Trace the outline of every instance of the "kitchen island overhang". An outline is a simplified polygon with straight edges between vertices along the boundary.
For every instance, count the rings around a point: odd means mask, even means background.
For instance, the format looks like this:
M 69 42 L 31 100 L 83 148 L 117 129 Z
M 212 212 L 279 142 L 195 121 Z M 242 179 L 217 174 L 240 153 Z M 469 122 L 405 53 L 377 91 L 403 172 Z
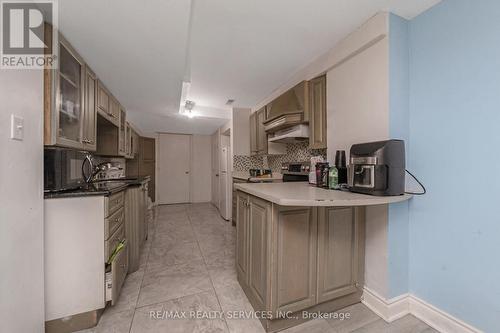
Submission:
M 361 194 L 316 188 L 306 183 L 278 183 L 244 184 L 235 184 L 237 212 L 236 219 L 236 266 L 238 281 L 256 311 L 267 311 L 272 316 L 260 319 L 267 332 L 276 332 L 299 324 L 310 319 L 312 315 L 336 311 L 361 301 L 364 287 L 365 245 L 365 207 L 400 202 L 410 199 L 412 195 L 405 195 L 394 197 L 379 197 Z

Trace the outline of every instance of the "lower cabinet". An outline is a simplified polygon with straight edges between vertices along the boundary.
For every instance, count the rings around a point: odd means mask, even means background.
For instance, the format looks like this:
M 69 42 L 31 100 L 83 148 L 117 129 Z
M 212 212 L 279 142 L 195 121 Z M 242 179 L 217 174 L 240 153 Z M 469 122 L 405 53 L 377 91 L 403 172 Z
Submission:
M 360 211 L 352 208 L 318 208 L 318 265 L 317 288 L 317 298 L 319 303 L 331 300 L 356 292 L 363 283 L 363 264 L 359 262 L 364 259 L 364 229 L 360 222 Z
M 273 318 L 277 319 L 276 314 L 288 312 L 292 313 L 304 310 L 318 310 L 325 311 L 325 304 L 329 304 L 327 310 L 332 311 L 360 301 L 364 280 L 364 208 L 356 207 L 285 207 L 276 205 L 262 199 L 237 191 L 236 196 L 236 226 L 237 230 L 236 243 L 236 263 L 238 279 L 255 310 L 271 311 Z M 268 331 L 273 331 L 272 324 L 265 326 Z
M 249 196 L 241 192 L 237 192 L 237 211 L 236 234 L 236 268 L 239 280 L 247 284 L 248 278 L 248 257 L 249 253 L 248 244 L 248 230 L 249 208 Z
M 311 207 L 278 207 L 274 210 L 273 223 L 273 255 L 271 260 L 275 263 L 272 273 L 272 289 L 271 310 L 283 312 L 289 311 L 294 312 L 313 306 L 316 302 L 316 264 L 317 230 L 316 210 Z
M 249 217 L 248 222 L 248 243 L 249 257 L 248 284 L 250 291 L 253 295 L 254 299 L 259 303 L 259 308 L 264 309 L 266 306 L 268 298 L 267 294 L 268 288 L 267 284 L 268 268 L 268 234 L 267 230 L 271 212 L 271 204 L 264 200 L 254 197 L 249 197 L 248 213 Z

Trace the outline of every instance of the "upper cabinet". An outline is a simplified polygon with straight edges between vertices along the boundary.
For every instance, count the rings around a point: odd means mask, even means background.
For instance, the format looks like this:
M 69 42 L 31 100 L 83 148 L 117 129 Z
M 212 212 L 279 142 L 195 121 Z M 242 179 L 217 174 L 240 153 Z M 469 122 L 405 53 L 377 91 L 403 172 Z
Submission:
M 94 151 L 96 150 L 97 132 L 97 106 L 96 108 L 97 100 L 97 80 L 96 76 L 92 70 L 86 65 L 85 72 L 84 108 L 83 129 L 83 136 L 82 140 L 85 150 Z
M 250 139 L 251 155 L 268 154 L 268 146 L 267 135 L 265 131 L 264 124 L 266 117 L 266 108 L 264 107 L 250 115 Z
M 44 144 L 97 152 L 97 154 L 112 156 L 133 156 L 131 131 L 127 138 L 126 112 L 117 100 L 98 79 L 96 75 L 85 63 L 83 59 L 63 36 L 59 35 L 58 45 L 54 46 L 58 49 L 59 65 L 57 69 L 44 69 Z M 52 28 L 51 24 L 45 24 L 45 41 L 46 45 L 52 45 Z
M 257 133 L 256 137 L 257 139 L 257 153 L 260 154 L 267 154 L 268 150 L 268 139 L 267 134 L 265 131 L 264 124 L 263 124 L 266 118 L 266 111 L 265 107 L 256 112 L 256 117 L 257 125 L 256 123 Z
M 120 124 L 119 119 L 120 114 L 119 113 L 119 105 L 118 103 L 111 94 L 106 88 L 101 81 L 99 81 L 97 90 L 98 90 L 97 94 L 97 98 L 98 112 L 101 116 L 117 126 Z
M 129 159 L 133 159 L 138 149 L 137 146 L 137 135 L 131 126 L 129 122 L 126 122 L 126 146 L 125 150 L 126 152 L 125 157 Z
M 310 113 L 309 134 L 309 147 L 315 149 L 327 148 L 327 123 L 326 100 L 326 75 L 323 75 L 314 79 L 309 82 L 309 99 L 310 105 L 309 109 Z
M 59 36 L 59 43 L 58 47 L 59 51 L 59 69 L 46 69 L 44 72 L 44 145 L 56 145 L 79 149 L 84 149 L 83 137 L 84 127 L 84 106 L 85 64 L 82 58 L 78 54 L 64 38 L 63 36 Z M 51 40 L 47 40 L 46 43 L 51 43 Z M 47 30 L 52 30 L 49 25 Z M 51 36 L 51 32 L 46 35 Z
M 126 138 L 127 130 L 126 113 L 124 109 L 120 106 L 117 103 L 119 115 L 119 125 L 120 123 L 119 130 L 119 143 L 118 154 L 121 156 L 126 156 L 127 152 L 126 150 L 127 146 L 127 142 Z

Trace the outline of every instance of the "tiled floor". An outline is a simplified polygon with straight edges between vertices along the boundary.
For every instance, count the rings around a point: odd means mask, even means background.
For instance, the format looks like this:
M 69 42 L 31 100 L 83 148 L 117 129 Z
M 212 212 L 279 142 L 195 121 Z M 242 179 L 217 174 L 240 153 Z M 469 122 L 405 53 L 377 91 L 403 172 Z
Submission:
M 97 327 L 82 332 L 144 333 L 155 332 L 189 333 L 200 332 L 262 333 L 264 331 L 258 319 L 201 318 L 197 319 L 168 319 L 160 317 L 171 311 L 184 311 L 188 314 L 192 311 L 205 311 L 216 314 L 221 311 L 253 310 L 237 281 L 234 265 L 235 229 L 231 224 L 221 219 L 216 209 L 209 204 L 159 206 L 156 210 L 156 218 L 150 229 L 150 236 L 141 253 L 141 268 L 127 277 L 119 301 L 114 307 L 106 309 Z M 362 304 L 357 304 L 338 312 L 350 313 L 350 319 L 340 320 L 313 320 L 296 327 L 283 331 L 287 333 L 339 333 L 343 332 L 432 333 L 437 332 L 413 316 L 407 316 L 390 324 L 386 323 Z

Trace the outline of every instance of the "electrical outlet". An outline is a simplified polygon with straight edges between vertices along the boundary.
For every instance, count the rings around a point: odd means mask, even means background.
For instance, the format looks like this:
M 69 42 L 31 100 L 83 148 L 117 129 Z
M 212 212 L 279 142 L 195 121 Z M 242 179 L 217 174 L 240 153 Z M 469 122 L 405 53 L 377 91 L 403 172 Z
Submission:
M 11 116 L 11 134 L 10 138 L 14 140 L 17 140 L 22 141 L 24 136 L 24 120 L 22 117 L 16 116 L 13 113 Z

